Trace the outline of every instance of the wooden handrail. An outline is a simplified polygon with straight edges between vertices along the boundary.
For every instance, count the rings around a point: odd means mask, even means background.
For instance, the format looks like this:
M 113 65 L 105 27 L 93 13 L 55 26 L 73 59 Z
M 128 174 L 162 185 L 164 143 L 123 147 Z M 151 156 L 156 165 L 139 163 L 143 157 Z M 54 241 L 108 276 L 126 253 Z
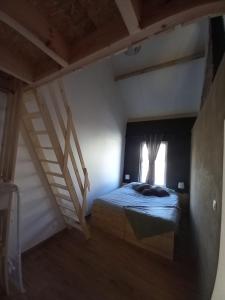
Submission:
M 85 167 L 84 170 L 83 169 L 85 175 L 84 176 L 84 187 L 83 200 L 82 207 L 83 217 L 85 217 L 85 215 L 87 207 L 87 190 L 90 190 L 88 176 L 87 170 Z
M 90 189 L 90 183 L 87 170 L 85 166 L 79 142 L 77 135 L 72 118 L 72 112 L 69 106 L 63 84 L 62 80 L 57 80 L 57 86 L 58 84 L 60 98 L 62 102 L 66 116 L 66 120 L 63 117 L 62 112 L 60 108 L 59 102 L 59 97 L 56 96 L 56 93 L 51 84 L 48 85 L 48 89 L 51 101 L 52 101 L 56 114 L 64 139 L 65 143 L 64 148 L 64 169 L 67 169 L 68 159 L 70 157 L 74 173 L 75 173 L 82 197 L 83 202 L 81 208 L 84 215 L 86 210 L 87 193 Z M 77 152 L 79 160 L 82 170 L 84 176 L 84 180 L 82 180 L 72 148 L 71 142 L 74 141 L 75 148 Z M 66 121 L 66 125 L 65 124 Z
M 61 130 L 65 140 L 66 140 L 66 135 L 67 135 L 66 131 L 67 131 L 65 126 L 63 118 L 61 114 L 59 106 L 57 100 L 56 96 L 52 87 L 49 85 L 48 87 L 51 100 L 53 102 L 55 111 L 58 119 Z M 82 195 L 84 190 L 82 182 L 78 169 L 74 155 L 72 148 L 70 143 L 68 143 L 68 153 L 69 153 L 72 164 L 78 183 L 81 193 Z M 71 131 L 71 127 L 72 121 L 71 119 L 70 125 L 70 129 Z M 68 116 L 67 117 L 68 119 Z
M 64 170 L 66 170 L 68 162 L 69 151 L 70 143 L 71 127 L 71 114 L 68 114 L 67 119 L 67 126 L 65 139 L 64 160 Z
M 71 128 L 72 134 L 76 147 L 79 158 L 83 171 L 84 173 L 85 167 L 86 169 L 82 154 L 79 142 L 75 129 L 73 122 L 72 121 Z M 64 106 L 65 109 L 68 114 L 70 112 L 72 116 L 72 113 L 68 103 L 64 88 L 62 79 L 58 79 L 57 81 L 59 88 L 59 90 L 61 94 Z M 90 188 L 90 183 L 88 178 L 88 184 Z M 85 176 L 85 173 L 84 174 Z
M 72 115 L 69 107 L 67 107 L 66 114 L 67 120 L 63 119 L 57 99 L 54 93 L 54 91 L 50 86 L 49 91 L 53 103 L 58 121 L 64 138 L 64 150 L 55 123 L 55 119 L 53 114 L 42 95 L 39 91 L 34 89 L 30 91 L 31 95 L 29 95 L 31 100 L 36 102 L 37 109 L 40 114 L 39 118 L 43 120 L 44 129 L 35 128 L 32 122 L 32 118 L 37 116 L 33 112 L 29 112 L 24 99 L 24 106 L 25 110 L 22 117 L 30 138 L 34 150 L 37 155 L 40 167 L 44 173 L 49 186 L 59 207 L 60 205 L 56 199 L 57 195 L 61 195 L 57 189 L 64 189 L 69 195 L 65 195 L 59 196 L 63 199 L 66 196 L 73 206 L 75 213 L 74 217 L 68 216 L 64 216 L 61 210 L 61 214 L 67 224 L 71 222 L 67 219 L 76 220 L 70 225 L 75 226 L 78 221 L 77 227 L 84 232 L 86 237 L 89 238 L 89 233 L 85 218 L 87 191 L 87 186 L 88 178 L 87 171 L 82 169 L 84 173 L 83 184 L 82 182 L 71 145 L 72 133 L 71 126 L 72 128 Z M 42 132 L 46 134 L 49 138 L 50 146 L 46 147 L 42 147 L 41 142 L 39 141 L 37 133 Z M 44 151 L 49 149 L 52 150 L 55 156 L 54 160 L 51 160 Z M 50 169 L 48 163 L 56 163 L 60 171 L 56 172 Z M 71 174 L 74 170 L 79 187 L 75 184 Z M 65 181 L 58 183 L 54 176 L 60 176 Z M 68 165 L 69 157 L 71 161 L 73 169 Z M 80 188 L 81 193 L 76 189 Z M 46 164 L 41 163 L 46 161 Z M 82 202 L 81 200 L 80 194 L 82 197 Z
M 37 90 L 34 90 L 35 97 L 40 111 L 42 112 L 43 118 L 46 124 L 48 124 L 48 127 L 50 131 L 50 136 L 49 134 L 50 140 L 51 142 L 54 147 L 57 158 L 58 161 L 62 171 L 63 171 L 63 155 L 57 134 L 54 127 L 50 113 L 47 106 L 43 100 L 40 94 Z M 78 216 L 82 215 L 81 207 L 78 198 L 77 194 L 73 186 L 73 183 L 70 175 L 68 169 L 64 172 L 65 180 L 66 182 L 69 187 L 71 194 L 73 195 L 72 200 Z

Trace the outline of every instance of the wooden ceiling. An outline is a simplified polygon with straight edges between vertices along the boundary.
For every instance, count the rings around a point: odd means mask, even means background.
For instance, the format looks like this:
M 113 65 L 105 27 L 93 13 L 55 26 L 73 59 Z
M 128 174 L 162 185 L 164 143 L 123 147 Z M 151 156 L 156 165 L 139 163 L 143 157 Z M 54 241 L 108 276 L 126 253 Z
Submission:
M 173 28 L 177 25 L 195 21 L 200 18 L 208 16 L 220 15 L 225 13 L 225 1 L 206 0 L 101 0 L 9 0 L 0 2 L 0 70 L 17 78 L 30 85 L 39 85 L 76 69 L 81 68 L 90 63 L 122 50 L 151 36 Z

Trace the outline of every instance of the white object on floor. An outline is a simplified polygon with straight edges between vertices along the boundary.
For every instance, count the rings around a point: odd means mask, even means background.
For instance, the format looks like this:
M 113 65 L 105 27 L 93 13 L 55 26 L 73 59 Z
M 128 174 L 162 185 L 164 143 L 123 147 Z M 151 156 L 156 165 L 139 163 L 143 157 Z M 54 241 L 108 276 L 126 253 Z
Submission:
M 21 258 L 20 232 L 20 198 L 19 191 L 17 186 L 11 183 L 5 183 L 1 182 L 0 185 L 0 266 L 2 270 L 3 279 L 2 277 L 3 286 L 7 294 L 9 294 L 9 282 L 11 282 L 21 291 L 19 292 L 24 292 L 22 277 Z M 11 223 L 12 208 L 15 200 L 16 204 L 16 233 L 16 249 L 15 258 L 11 259 L 9 257 L 9 247 L 10 239 Z

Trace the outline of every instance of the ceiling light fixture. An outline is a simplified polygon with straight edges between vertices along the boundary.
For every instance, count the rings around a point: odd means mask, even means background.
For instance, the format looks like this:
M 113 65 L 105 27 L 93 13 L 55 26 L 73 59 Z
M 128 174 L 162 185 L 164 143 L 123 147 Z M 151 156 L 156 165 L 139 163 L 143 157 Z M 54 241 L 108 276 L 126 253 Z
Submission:
M 129 46 L 127 50 L 123 53 L 125 53 L 125 55 L 129 56 L 133 56 L 138 54 L 139 53 L 141 49 L 141 45 L 136 46 L 130 45 L 132 46 Z

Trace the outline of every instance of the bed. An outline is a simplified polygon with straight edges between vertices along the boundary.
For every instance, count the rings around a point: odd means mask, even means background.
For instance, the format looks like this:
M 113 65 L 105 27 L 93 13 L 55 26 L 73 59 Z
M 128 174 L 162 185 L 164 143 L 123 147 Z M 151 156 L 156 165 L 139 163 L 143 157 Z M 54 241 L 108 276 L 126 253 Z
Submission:
M 180 216 L 179 199 L 175 192 L 170 192 L 169 196 L 164 197 L 148 196 L 144 196 L 140 193 L 135 191 L 133 188 L 134 183 L 131 183 L 124 186 L 98 198 L 94 202 L 91 221 L 91 225 L 96 227 L 106 232 L 114 235 L 128 242 L 145 249 L 172 260 L 174 256 L 174 246 L 175 234 L 178 228 L 179 220 Z

